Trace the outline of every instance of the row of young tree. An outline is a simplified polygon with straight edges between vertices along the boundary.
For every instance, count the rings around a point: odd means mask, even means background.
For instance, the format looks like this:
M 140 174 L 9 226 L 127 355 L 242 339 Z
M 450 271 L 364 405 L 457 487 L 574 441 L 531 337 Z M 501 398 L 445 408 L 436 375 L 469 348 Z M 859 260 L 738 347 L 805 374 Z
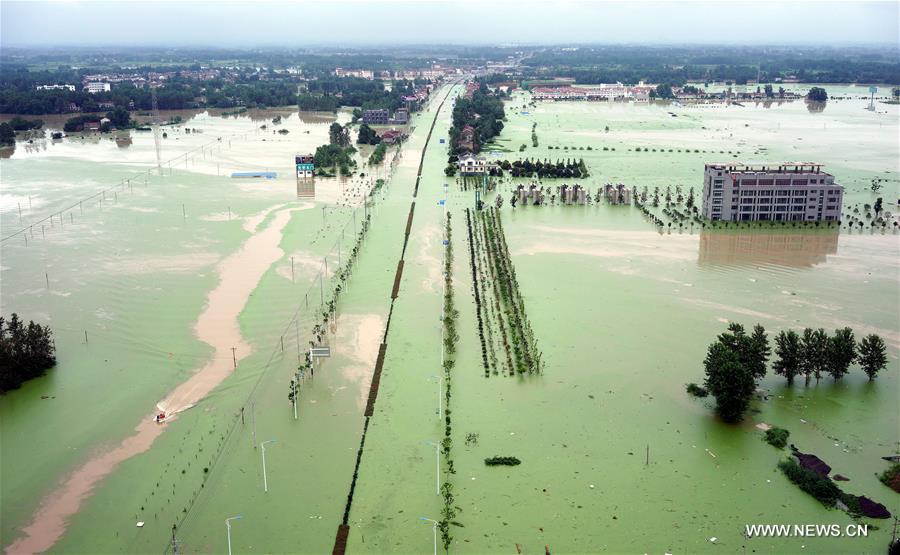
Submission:
M 832 337 L 822 328 L 815 330 L 807 327 L 801 335 L 792 330 L 779 332 L 775 337 L 773 369 L 776 374 L 784 376 L 790 385 L 800 375 L 804 376 L 807 384 L 813 376 L 818 381 L 825 373 L 838 380 L 848 373 L 851 365 L 856 361 L 871 381 L 887 365 L 885 343 L 878 335 L 870 334 L 857 343 L 851 328 L 837 329 Z M 764 328 L 757 323 L 749 335 L 739 323 L 732 323 L 709 347 L 704 361 L 705 375 L 705 390 L 691 383 L 688 389 L 693 395 L 705 396 L 707 392 L 716 398 L 716 412 L 727 422 L 740 422 L 760 381 L 767 373 L 768 361 L 772 351 Z
M 443 361 L 443 422 L 444 432 L 440 447 L 445 463 L 444 477 L 440 489 L 442 499 L 441 518 L 438 524 L 445 553 L 448 551 L 453 539 L 450 526 L 463 526 L 455 520 L 458 513 L 454 495 L 454 487 L 451 479 L 455 471 L 452 453 L 452 413 L 451 406 L 453 369 L 455 365 L 455 355 L 459 338 L 459 334 L 456 328 L 459 312 L 455 307 L 455 300 L 452 276 L 453 254 L 451 214 L 447 212 L 445 222 L 445 237 L 446 245 L 443 265 L 444 283 L 442 318 L 442 340 L 444 352 Z
M 362 221 L 353 246 L 339 267 L 334 272 L 332 279 L 334 287 L 328 300 L 322 307 L 321 320 L 315 323 L 310 331 L 309 348 L 322 346 L 327 335 L 328 324 L 335 321 L 337 317 L 337 306 L 344 288 L 352 276 L 354 266 L 357 261 L 368 232 L 371 226 L 371 212 L 368 212 Z M 288 399 L 292 406 L 294 418 L 298 420 L 298 406 L 301 389 L 304 379 L 314 375 L 315 367 L 310 351 L 306 351 L 302 362 L 298 360 L 298 366 L 289 383 Z M 374 205 L 377 188 L 373 188 L 366 195 L 363 202 L 368 206 Z M 378 189 L 384 183 L 379 179 Z
M 26 325 L 14 312 L 8 320 L 0 315 L 0 393 L 19 388 L 25 381 L 42 375 L 56 364 L 55 347 L 50 328 L 31 321 Z
M 548 159 L 542 160 L 533 160 L 527 158 L 523 160 L 512 161 L 506 160 L 499 162 L 499 169 L 510 172 L 511 177 L 561 178 L 585 178 L 590 175 L 583 159 L 570 159 L 562 160 L 558 159 L 554 162 Z M 497 174 L 502 176 L 502 171 Z
M 498 209 L 491 207 L 486 210 L 467 211 L 467 223 L 472 241 L 470 251 L 476 308 L 479 321 L 479 338 L 482 343 L 482 360 L 487 378 L 491 369 L 495 375 L 502 367 L 504 375 L 540 374 L 544 370 L 543 355 L 539 348 L 529 320 L 510 255 Z M 498 343 L 502 346 L 504 357 L 501 361 L 496 352 Z M 485 341 L 484 331 L 488 333 Z
M 852 328 L 846 327 L 836 330 L 831 336 L 822 328 L 815 329 L 805 328 L 802 335 L 793 330 L 781 331 L 775 338 L 775 351 L 776 358 L 773 363 L 773 369 L 776 374 L 784 376 L 791 385 L 797 376 L 803 376 L 807 385 L 813 376 L 818 382 L 824 374 L 830 375 L 833 379 L 838 380 L 848 373 L 851 365 L 856 361 L 869 380 L 873 380 L 887 365 L 886 348 L 883 340 L 879 335 L 871 334 L 864 337 L 857 343 Z

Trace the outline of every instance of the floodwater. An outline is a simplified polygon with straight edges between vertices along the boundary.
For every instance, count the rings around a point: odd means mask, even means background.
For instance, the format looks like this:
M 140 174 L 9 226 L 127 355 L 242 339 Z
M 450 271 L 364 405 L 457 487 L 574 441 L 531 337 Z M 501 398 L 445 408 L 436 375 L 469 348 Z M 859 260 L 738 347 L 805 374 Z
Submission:
M 445 182 L 454 229 L 454 279 L 460 338 L 452 385 L 454 496 L 460 510 L 451 551 L 473 553 L 542 552 L 739 552 L 882 552 L 890 534 L 887 522 L 864 538 L 742 539 L 744 523 L 851 523 L 844 513 L 826 508 L 785 480 L 775 466 L 783 454 L 764 442 L 757 422 L 788 428 L 792 442 L 852 479 L 841 486 L 900 511 L 897 496 L 875 477 L 898 447 L 900 238 L 890 231 L 683 230 L 660 234 L 633 207 L 589 206 L 502 207 L 502 216 L 516 275 L 546 368 L 542 376 L 485 379 L 481 370 L 463 212 L 475 199 L 443 174 L 450 101 L 439 116 L 426 155 L 400 291 L 393 307 L 380 393 L 367 433 L 350 519 L 350 553 L 421 553 L 432 551 L 431 529 L 419 517 L 439 518 L 433 442 L 443 434 L 434 379 L 440 370 L 440 234 Z M 300 198 L 291 172 L 292 156 L 327 141 L 328 117 L 284 117 L 288 135 L 276 134 L 265 116 L 222 118 L 201 114 L 171 131 L 163 146 L 165 176 L 140 176 L 156 163 L 151 135 L 136 133 L 127 149 L 106 140 L 76 139 L 18 149 L 2 166 L 2 236 L 27 226 L 29 234 L 2 243 L 2 309 L 52 325 L 61 359 L 57 369 L 0 400 L 2 546 L 10 547 L 40 515 L 41 501 L 64 486 L 91 461 L 122 460 L 51 528 L 64 531 L 52 549 L 61 552 L 148 552 L 166 549 L 175 523 L 181 552 L 224 552 L 224 519 L 241 513 L 231 527 L 234 551 L 325 553 L 332 547 L 353 474 L 371 373 L 388 315 L 390 292 L 424 139 L 437 102 L 417 117 L 395 173 L 371 210 L 372 225 L 339 303 L 339 315 L 327 338 L 333 354 L 303 381 L 295 421 L 287 387 L 332 284 L 340 244 L 346 256 L 362 213 L 355 200 L 368 179 L 316 180 L 314 199 Z M 848 190 L 845 208 L 875 201 L 868 185 L 879 176 L 887 209 L 897 213 L 898 107 L 882 105 L 873 114 L 860 99 L 829 102 L 824 112 L 810 113 L 802 103 L 745 107 L 562 103 L 528 107 L 519 95 L 508 104 L 501 157 L 584 157 L 592 172 L 589 188 L 612 180 L 639 186 L 700 186 L 703 162 L 736 159 L 749 162 L 806 159 L 822 162 Z M 853 326 L 857 336 L 879 332 L 888 344 L 889 368 L 872 384 L 855 367 L 842 382 L 789 386 L 771 374 L 761 384 L 769 393 L 738 426 L 724 425 L 713 416 L 710 402 L 687 397 L 684 383 L 701 380 L 706 345 L 731 321 L 764 325 L 770 334 L 786 328 Z M 170 409 L 195 405 L 161 427 L 150 448 L 127 459 L 120 450 L 162 399 L 171 399 Z M 226 177 L 232 170 L 278 170 L 274 181 L 237 181 Z M 49 221 L 37 222 L 124 178 L 133 180 Z M 518 456 L 518 467 L 485 467 L 484 457 Z M 266 448 L 268 492 L 264 492 L 259 442 L 275 439 Z M 534 121 L 541 146 L 530 146 Z M 512 182 L 499 187 L 507 201 Z
M 890 537 L 888 522 L 876 522 L 868 538 L 742 538 L 745 523 L 853 523 L 845 513 L 826 509 L 786 480 L 775 466 L 785 454 L 764 443 L 757 422 L 786 427 L 799 449 L 815 453 L 851 480 L 841 487 L 884 503 L 895 514 L 900 507 L 896 494 L 876 479 L 888 465 L 879 458 L 898 449 L 898 385 L 900 241 L 895 233 L 824 230 L 689 230 L 660 234 L 632 207 L 578 206 L 510 207 L 508 200 L 515 181 L 501 184 L 506 235 L 526 307 L 546 368 L 542 377 L 484 378 L 481 370 L 462 209 L 474 206 L 473 192 L 460 191 L 439 172 L 446 161 L 442 149 L 427 156 L 418 203 L 425 206 L 443 197 L 441 183 L 450 182 L 456 253 L 454 279 L 461 329 L 452 395 L 454 474 L 449 476 L 459 510 L 451 551 L 469 553 L 543 552 L 678 553 L 719 552 L 882 552 Z M 606 182 L 700 189 L 703 164 L 741 150 L 740 161 L 812 160 L 824 163 L 848 189 L 847 208 L 883 196 L 889 211 L 897 212 L 897 107 L 878 106 L 889 114 L 866 112 L 864 100 L 831 102 L 824 112 L 811 114 L 801 102 L 769 106 L 689 107 L 592 103 L 555 103 L 513 111 L 524 103 L 519 96 L 507 104 L 508 121 L 498 144 L 500 159 L 584 157 L 593 175 L 584 184 L 593 189 Z M 418 517 L 439 518 L 441 502 L 435 492 L 434 452 L 426 442 L 442 435 L 428 376 L 440 369 L 440 349 L 424 324 L 441 312 L 439 294 L 429 294 L 418 286 L 431 272 L 424 256 L 406 270 L 393 315 L 379 403 L 370 425 L 351 518 L 349 553 L 426 552 L 431 549 L 431 529 Z M 787 328 L 852 326 L 858 336 L 878 332 L 888 344 L 889 366 L 873 384 L 856 368 L 841 382 L 788 386 L 771 372 L 760 385 L 769 392 L 738 426 L 725 425 L 713 416 L 711 401 L 690 399 L 684 384 L 703 381 L 702 361 L 708 344 L 732 321 L 751 326 L 759 321 L 772 334 Z M 418 253 L 440 214 L 417 211 L 408 252 Z M 513 468 L 484 466 L 484 457 L 517 456 L 523 463 Z M 887 179 L 879 196 L 868 190 L 873 177 Z M 531 147 L 531 127 L 536 121 L 540 147 Z M 656 153 L 633 152 L 635 146 L 658 148 Z
M 164 162 L 163 177 L 143 170 L 154 167 L 152 137 L 136 132 L 133 149 L 108 172 L 95 164 L 104 158 L 105 142 L 75 138 L 18 149 L 3 167 L 3 248 L 3 309 L 49 323 L 55 330 L 60 362 L 53 372 L 4 397 L 3 544 L 9 552 L 42 551 L 52 547 L 66 531 L 71 519 L 111 473 L 132 457 L 146 452 L 167 428 L 182 436 L 181 412 L 201 404 L 196 410 L 210 412 L 209 394 L 259 349 L 262 336 L 270 347 L 271 332 L 246 336 L 239 319 L 262 279 L 274 268 L 292 264 L 281 246 L 286 243 L 299 260 L 317 260 L 316 271 L 286 276 L 291 288 L 318 304 L 319 296 L 318 273 L 329 279 L 334 272 L 321 270 L 323 264 L 339 265 L 341 248 L 346 254 L 364 212 L 357 205 L 370 179 L 319 180 L 316 199 L 298 199 L 292 171 L 293 153 L 310 151 L 327 139 L 327 127 L 335 118 L 286 116 L 281 125 L 297 134 L 291 143 L 263 135 L 250 117 L 223 121 L 204 113 L 166 132 L 180 142 L 164 144 L 163 155 L 178 162 Z M 342 316 L 337 326 L 352 362 L 343 371 L 360 392 L 383 324 L 378 314 Z M 108 389 L 97 387 L 96 361 L 83 352 L 93 346 L 104 364 L 119 358 L 122 380 L 110 380 Z M 253 167 L 248 160 L 280 171 L 275 181 L 237 181 L 223 176 L 229 171 Z M 296 320 L 289 344 L 299 352 L 315 317 L 311 310 Z M 29 413 L 60 420 L 44 432 L 46 439 L 29 427 Z M 148 329 L 139 322 L 174 313 L 179 317 L 164 322 L 167 329 Z M 28 434 L 45 453 L 21 448 L 16 438 Z M 115 307 L 108 306 L 110 286 L 121 291 Z M 158 410 L 171 416 L 163 425 L 152 422 Z M 11 477 L 31 473 L 42 478 L 22 481 Z M 54 459 L 56 464 L 33 464 L 35 457 Z M 59 448 L 52 447 L 54 435 L 67 438 Z M 46 273 L 42 288 L 33 278 Z M 127 392 L 122 399 L 110 398 L 117 392 Z M 101 195 L 79 203 L 101 189 Z M 141 380 L 154 383 L 142 389 Z

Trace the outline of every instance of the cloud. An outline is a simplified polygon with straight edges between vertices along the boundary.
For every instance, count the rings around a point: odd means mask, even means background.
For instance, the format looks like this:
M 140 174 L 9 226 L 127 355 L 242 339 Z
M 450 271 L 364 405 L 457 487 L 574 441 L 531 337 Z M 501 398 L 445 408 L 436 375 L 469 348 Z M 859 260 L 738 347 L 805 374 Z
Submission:
M 541 44 L 576 43 L 825 44 L 832 45 L 842 43 L 897 44 L 899 37 L 900 5 L 896 2 L 612 2 L 564 1 L 560 2 L 512 1 L 358 1 L 304 2 L 145 2 L 2 1 L 2 45 L 6 46 L 101 45 L 263 46 L 401 44 Z

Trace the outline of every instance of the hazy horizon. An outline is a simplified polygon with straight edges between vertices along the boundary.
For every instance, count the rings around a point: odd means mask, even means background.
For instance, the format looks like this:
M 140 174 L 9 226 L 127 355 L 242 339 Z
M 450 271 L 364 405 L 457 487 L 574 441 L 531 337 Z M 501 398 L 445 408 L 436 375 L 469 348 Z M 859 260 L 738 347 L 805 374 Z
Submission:
M 787 46 L 804 45 L 897 47 L 900 39 L 900 3 L 888 1 L 850 2 L 618 2 L 569 1 L 550 3 L 501 1 L 488 4 L 471 2 L 350 1 L 289 3 L 279 2 L 81 2 L 68 0 L 27 2 L 0 0 L 0 46 L 5 48 L 66 47 L 181 47 L 224 48 L 413 46 L 582 45 L 670 45 Z

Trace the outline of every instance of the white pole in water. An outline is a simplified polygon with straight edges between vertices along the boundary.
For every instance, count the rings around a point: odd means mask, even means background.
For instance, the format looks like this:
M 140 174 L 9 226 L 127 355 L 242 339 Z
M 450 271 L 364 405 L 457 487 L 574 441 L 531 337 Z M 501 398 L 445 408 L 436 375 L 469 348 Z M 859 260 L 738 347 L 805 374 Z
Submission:
M 266 463 L 265 454 L 265 445 L 268 443 L 273 443 L 278 440 L 272 439 L 271 440 L 267 440 L 261 443 L 260 445 L 262 452 L 262 461 L 264 484 L 264 491 L 266 492 L 268 491 L 267 484 Z
M 429 519 L 424 517 L 420 517 L 421 521 L 426 521 L 432 523 L 433 533 L 434 555 L 437 555 L 437 535 L 436 531 L 438 524 L 438 522 L 432 519 Z
M 228 554 L 230 555 L 232 554 L 231 543 L 231 528 L 230 521 L 233 520 L 241 519 L 243 515 L 238 515 L 233 517 L 227 518 L 225 521 L 227 530 L 228 548 Z
M 437 495 L 440 495 L 440 445 L 434 442 L 430 441 L 426 441 L 426 443 L 435 447 L 436 457 L 436 491 Z

